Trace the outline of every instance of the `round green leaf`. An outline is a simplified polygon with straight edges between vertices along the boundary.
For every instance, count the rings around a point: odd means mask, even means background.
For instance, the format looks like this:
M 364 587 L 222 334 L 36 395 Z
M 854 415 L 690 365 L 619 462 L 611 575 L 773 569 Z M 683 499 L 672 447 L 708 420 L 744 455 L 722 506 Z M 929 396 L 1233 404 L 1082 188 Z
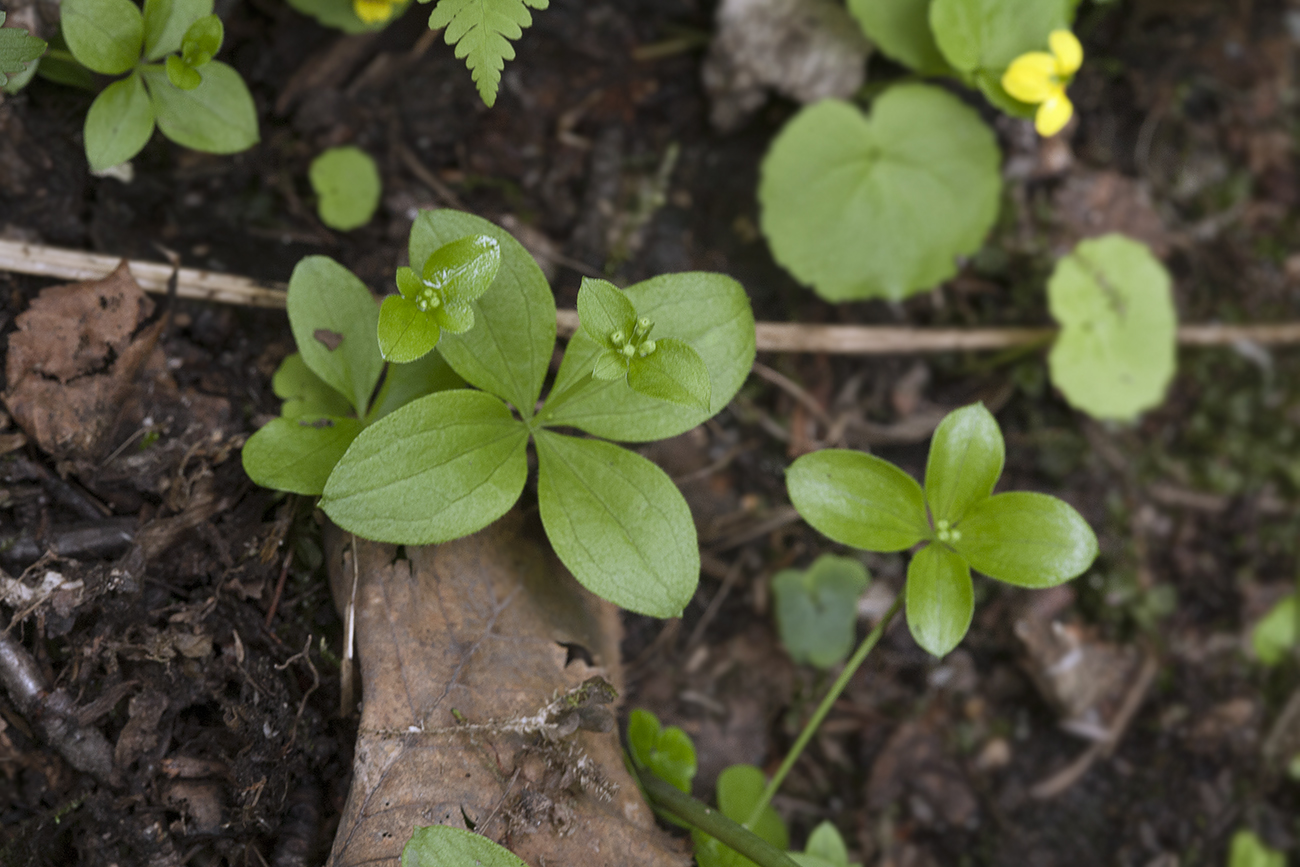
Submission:
M 1073 15 L 1073 0 L 933 0 L 930 9 L 930 25 L 938 48 L 953 67 L 968 74 L 984 71 L 1000 76 L 1014 59 L 1029 51 L 1048 51 L 1048 36 L 1053 30 L 1069 28 Z
M 685 342 L 671 338 L 664 338 L 654 341 L 654 350 L 643 356 L 638 355 L 629 361 L 627 383 L 633 391 L 656 399 L 706 412 L 710 406 L 711 387 L 708 369 L 695 349 Z
M 311 496 L 321 494 L 334 467 L 364 426 L 356 418 L 305 417 L 274 419 L 249 438 L 242 451 L 243 466 L 250 479 L 261 486 Z
M 273 376 L 272 387 L 275 394 L 282 399 L 281 415 L 286 418 L 294 418 L 302 416 L 322 416 L 345 417 L 354 412 L 354 408 L 345 397 L 310 370 L 300 353 L 293 353 L 285 358 Z
M 150 101 L 139 75 L 133 74 L 128 77 L 111 83 L 96 97 L 87 114 L 84 130 L 84 140 L 88 162 L 92 170 L 98 172 L 127 161 L 136 155 L 148 141 L 154 131 L 154 116 Z
M 989 496 L 1002 472 L 1005 456 L 1004 440 L 994 416 L 980 403 L 952 411 L 942 420 L 933 437 L 927 462 L 925 478 L 925 492 L 932 519 L 956 524 L 972 504 Z
M 508 233 L 482 218 L 451 210 L 421 211 L 410 232 L 409 260 L 421 267 L 437 249 L 467 236 L 488 235 L 500 245 L 500 268 L 490 290 L 472 302 L 475 326 L 462 334 L 443 334 L 438 350 L 463 379 L 510 402 L 525 418 L 532 414 L 551 361 L 556 331 L 554 296 L 547 281 L 532 256 Z
M 437 825 L 415 829 L 411 838 L 402 849 L 400 867 L 498 867 L 529 867 L 525 862 L 503 847 L 487 838 L 469 831 L 448 826 Z
M 767 782 L 761 770 L 749 764 L 731 765 L 719 775 L 717 783 L 717 796 L 720 812 L 737 823 L 745 823 L 760 799 Z M 692 832 L 696 845 L 696 859 L 701 867 L 751 867 L 752 863 L 710 836 L 699 831 Z M 769 805 L 763 811 L 759 819 L 751 829 L 756 835 L 781 850 L 788 848 L 789 839 L 787 829 L 775 810 Z
M 678 726 L 663 728 L 654 714 L 639 708 L 631 712 L 628 725 L 629 752 L 636 766 L 649 770 L 656 776 L 685 793 L 690 794 L 692 781 L 697 771 L 697 759 L 692 739 Z
M 92 71 L 108 75 L 120 75 L 132 69 L 140 59 L 144 40 L 144 23 L 140 8 L 128 0 L 63 0 L 60 6 L 61 27 L 64 39 L 77 60 Z
M 540 429 L 534 432 L 539 462 L 538 497 L 541 520 L 557 555 L 586 589 L 628 610 L 657 617 L 678 617 L 696 590 L 699 573 L 699 553 L 696 533 L 690 510 L 676 487 L 660 467 L 633 452 L 599 440 L 580 439 Z
M 857 618 L 857 601 L 870 580 L 866 568 L 856 559 L 823 553 L 807 570 L 783 570 L 774 576 L 772 583 L 778 629 L 783 646 L 794 661 L 827 668 L 842 662 L 852 648 Z
M 763 162 L 759 190 L 762 229 L 778 262 L 827 300 L 840 301 L 878 297 L 897 299 L 932 287 L 956 273 L 956 257 L 976 252 L 996 217 L 1000 193 L 1000 156 L 993 134 L 974 111 L 943 90 L 922 84 L 892 86 L 874 102 L 870 119 L 849 103 L 828 99 L 802 109 L 777 136 Z
M 944 545 L 935 543 L 926 546 L 914 555 L 909 565 L 905 590 L 907 623 L 916 643 L 931 654 L 941 657 L 953 650 L 968 631 L 974 612 L 974 592 L 969 568 L 963 559 Z
M 372 540 L 398 544 L 436 544 L 473 533 L 500 517 L 519 499 L 527 474 L 527 430 L 498 398 L 475 390 L 442 391 L 414 401 L 373 423 L 357 437 L 328 480 L 320 506 L 341 528 Z
M 909 475 L 890 463 L 874 456 L 850 450 L 826 449 L 799 457 L 787 470 L 786 481 L 791 501 L 803 519 L 820 532 L 833 540 L 859 549 L 882 552 L 903 551 L 931 535 L 922 488 Z
M 245 150 L 258 142 L 257 116 L 251 95 L 239 74 L 226 64 L 214 60 L 204 65 L 199 86 L 192 90 L 182 90 L 171 84 L 162 66 L 152 65 L 143 67 L 142 71 L 152 100 L 159 129 L 170 139 L 183 146 L 210 153 L 227 154 Z
M 849 867 L 848 851 L 843 839 L 835 825 L 828 821 L 823 821 L 811 833 L 805 847 L 805 853 L 822 859 L 834 867 Z
M 849 9 L 872 42 L 890 58 L 925 75 L 949 75 L 954 72 L 937 47 L 929 22 L 929 12 L 932 0 L 849 0 Z
M 317 209 L 322 222 L 331 228 L 341 231 L 349 231 L 368 223 L 377 209 L 381 194 L 381 179 L 374 160 L 359 148 L 348 146 L 328 149 L 314 159 L 309 169 L 309 180 L 318 198 Z
M 385 298 L 380 309 L 377 331 L 380 352 L 385 360 L 397 363 L 407 363 L 423 357 L 437 345 L 442 330 L 431 316 L 417 308 L 414 302 L 398 294 Z
M 1028 588 L 1052 587 L 1081 574 L 1094 562 L 1099 550 L 1096 536 L 1081 515 L 1067 503 L 1052 496 L 1029 492 L 1009 492 L 987 498 L 972 505 L 956 528 L 960 535 L 952 540 L 951 545 L 975 570 L 998 580 Z
M 1161 402 L 1175 371 L 1177 322 L 1167 271 L 1144 244 L 1119 235 L 1110 235 L 1080 243 L 1073 252 L 1059 261 L 1048 285 L 1049 308 L 1062 329 L 1048 357 L 1051 379 L 1072 405 L 1098 418 L 1128 420 Z
M 701 272 L 661 275 L 623 290 L 639 315 L 654 322 L 652 337 L 681 339 L 698 353 L 709 373 L 709 409 L 667 403 L 634 390 L 621 380 L 587 382 L 605 348 L 579 329 L 568 345 L 548 401 L 537 418 L 544 424 L 574 426 L 600 437 L 627 442 L 644 442 L 672 437 L 698 425 L 725 407 L 749 374 L 755 354 L 755 327 L 749 299 L 741 285 L 725 275 Z
M 1281 600 L 1251 629 L 1251 642 L 1257 656 L 1263 664 L 1270 666 L 1279 664 L 1290 654 L 1300 634 L 1300 611 L 1297 610 L 1296 596 L 1293 592 Z
M 213 0 L 145 0 L 143 17 L 144 21 L 145 58 L 150 61 L 157 61 L 166 55 L 180 50 L 186 32 L 194 22 L 213 13 Z

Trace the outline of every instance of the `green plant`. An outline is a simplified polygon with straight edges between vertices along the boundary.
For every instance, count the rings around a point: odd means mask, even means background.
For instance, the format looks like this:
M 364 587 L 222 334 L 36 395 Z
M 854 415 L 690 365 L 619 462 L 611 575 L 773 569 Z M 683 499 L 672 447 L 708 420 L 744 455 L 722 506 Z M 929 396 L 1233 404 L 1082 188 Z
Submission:
M 1295 593 L 1289 593 L 1275 604 L 1259 622 L 1251 629 L 1251 640 L 1252 646 L 1260 662 L 1267 666 L 1276 666 L 1288 657 L 1295 646 L 1300 632 L 1300 611 L 1297 607 Z
M 34 62 L 43 55 L 47 47 L 46 42 L 31 35 L 25 30 L 18 28 L 3 28 L 7 13 L 0 11 L 0 87 L 10 88 L 11 83 L 16 89 L 29 78 L 35 70 Z
M 527 867 L 525 862 L 503 847 L 484 836 L 465 830 L 443 825 L 414 828 L 412 836 L 403 848 L 400 861 L 401 867 L 451 867 L 455 865 L 481 865 L 485 867 Z
M 315 18 L 320 24 L 354 34 L 382 30 L 398 18 L 410 5 L 411 0 L 287 0 L 297 11 Z
M 775 575 L 772 582 L 778 630 L 782 643 L 793 660 L 798 663 L 807 663 L 825 669 L 842 662 L 852 648 L 857 617 L 857 602 L 870 580 L 865 566 L 855 559 L 823 553 L 807 570 L 783 570 Z
M 318 198 L 317 211 L 323 224 L 340 231 L 350 231 L 368 223 L 378 207 L 382 185 L 378 169 L 373 159 L 360 148 L 349 146 L 328 149 L 313 159 L 309 169 L 309 180 Z
M 847 847 L 837 828 L 829 822 L 824 821 L 813 830 L 809 837 L 803 853 L 791 853 L 791 858 L 802 867 L 862 867 L 858 862 L 849 862 Z
M 84 129 L 86 155 L 93 171 L 102 171 L 135 157 L 150 138 L 156 125 L 167 137 L 184 146 L 214 153 L 232 153 L 246 149 L 258 141 L 256 112 L 246 87 L 236 70 L 214 59 L 224 37 L 221 21 L 212 15 L 212 0 L 145 0 L 143 11 L 129 0 L 67 0 L 61 7 L 62 35 L 76 61 L 91 71 L 112 76 L 128 74 L 105 88 L 90 106 Z
M 529 9 L 546 10 L 550 0 L 438 0 L 427 23 L 430 29 L 445 28 L 444 38 L 447 45 L 454 45 L 456 58 L 464 58 L 481 97 L 487 106 L 494 106 L 505 61 L 514 59 L 515 53 L 509 41 L 520 39 L 522 30 L 532 25 Z
M 637 771 L 647 771 L 685 793 L 690 794 L 692 781 L 697 771 L 696 753 L 692 740 L 682 729 L 676 726 L 663 727 L 655 715 L 642 709 L 635 709 L 630 713 L 627 733 L 628 753 L 632 763 Z
M 1260 840 L 1253 832 L 1244 829 L 1235 832 L 1230 845 L 1228 867 L 1286 867 L 1287 861 L 1285 853 L 1273 849 Z

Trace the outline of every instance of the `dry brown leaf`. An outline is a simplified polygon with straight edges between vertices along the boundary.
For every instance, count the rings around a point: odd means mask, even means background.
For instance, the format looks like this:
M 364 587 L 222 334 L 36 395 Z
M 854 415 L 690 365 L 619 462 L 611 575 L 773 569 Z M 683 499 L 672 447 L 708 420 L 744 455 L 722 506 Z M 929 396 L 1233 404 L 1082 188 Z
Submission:
M 394 546 L 355 540 L 340 531 L 331 539 L 329 565 L 336 602 L 343 611 L 351 592 L 353 549 L 360 563 L 356 600 L 356 640 L 365 691 L 351 788 L 329 862 L 332 867 L 398 865 L 401 851 L 414 827 L 441 824 L 474 829 L 511 849 L 530 864 L 602 867 L 680 867 L 690 862 L 679 844 L 659 829 L 623 765 L 617 733 L 584 731 L 553 741 L 538 734 L 461 729 L 453 709 L 471 726 L 533 717 L 556 697 L 599 675 L 618 686 L 618 611 L 578 586 L 516 512 L 478 534 L 439 546 L 406 548 L 402 558 Z M 596 664 L 586 664 L 581 647 Z

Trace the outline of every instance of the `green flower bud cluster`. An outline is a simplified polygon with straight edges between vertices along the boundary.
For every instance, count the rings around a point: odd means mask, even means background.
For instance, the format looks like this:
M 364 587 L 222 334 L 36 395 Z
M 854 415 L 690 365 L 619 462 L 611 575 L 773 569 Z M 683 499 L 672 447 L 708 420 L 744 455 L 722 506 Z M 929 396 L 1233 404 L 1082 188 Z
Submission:
M 939 541 L 947 543 L 955 543 L 960 541 L 962 536 L 960 530 L 951 527 L 949 521 L 942 519 L 936 522 L 936 536 Z
M 653 353 L 656 348 L 656 342 L 647 338 L 654 325 L 650 319 L 643 317 L 636 322 L 631 335 L 627 335 L 622 329 L 611 332 L 609 339 L 611 343 L 626 359 L 630 360 L 635 357 L 643 358 Z

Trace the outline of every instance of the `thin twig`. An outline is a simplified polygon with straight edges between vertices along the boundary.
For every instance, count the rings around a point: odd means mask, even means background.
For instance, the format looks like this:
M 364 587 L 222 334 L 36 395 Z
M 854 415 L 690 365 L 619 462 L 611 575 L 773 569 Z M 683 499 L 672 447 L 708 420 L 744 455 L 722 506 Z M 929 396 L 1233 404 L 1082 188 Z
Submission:
M 265 626 L 269 631 L 274 618 L 284 589 L 294 554 L 292 546 L 284 558 L 272 599 L 265 618 Z
M 783 390 L 804 407 L 828 430 L 832 427 L 833 422 L 819 401 L 802 387 L 786 376 L 762 363 L 756 361 L 753 365 L 752 371 L 756 375 Z

